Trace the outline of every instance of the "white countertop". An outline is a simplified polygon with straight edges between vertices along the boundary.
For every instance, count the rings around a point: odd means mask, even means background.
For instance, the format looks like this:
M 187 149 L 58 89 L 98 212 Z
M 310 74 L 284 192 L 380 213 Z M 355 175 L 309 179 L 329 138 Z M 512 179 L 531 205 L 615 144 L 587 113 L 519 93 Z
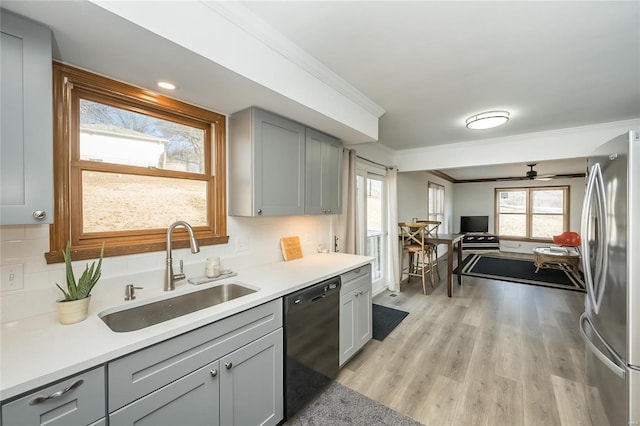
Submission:
M 116 358 L 264 303 L 371 262 L 374 258 L 338 253 L 312 255 L 288 262 L 280 262 L 237 271 L 237 276 L 197 286 L 181 281 L 174 292 L 164 292 L 156 274 L 151 282 L 145 284 L 138 279 L 134 284 L 145 286 L 144 290 L 137 291 L 136 300 L 127 302 L 123 300 L 126 277 L 110 291 L 93 292 L 88 318 L 80 323 L 65 325 L 58 324 L 56 313 L 52 313 L 3 324 L 1 330 L 0 400 L 4 400 L 38 387 L 102 364 Z M 218 285 L 227 282 L 237 282 L 259 290 L 252 294 L 136 331 L 121 333 L 112 332 L 97 315 L 104 310 L 117 310 Z

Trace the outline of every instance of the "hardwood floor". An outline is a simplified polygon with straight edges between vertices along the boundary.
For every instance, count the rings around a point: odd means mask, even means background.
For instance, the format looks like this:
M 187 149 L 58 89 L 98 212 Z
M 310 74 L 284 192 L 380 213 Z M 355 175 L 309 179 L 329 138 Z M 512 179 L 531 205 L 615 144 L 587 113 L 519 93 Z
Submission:
M 419 279 L 413 278 L 410 283 L 402 282 L 402 291 L 394 297 L 388 290 L 374 298 L 374 303 L 407 311 L 411 314 L 382 342 L 372 340 L 342 369 L 338 379 L 340 383 L 426 425 L 545 425 L 590 425 L 583 389 L 584 361 L 584 348 L 578 327 L 578 319 L 583 310 L 584 293 L 463 276 L 462 288 L 455 284 L 452 299 L 446 296 L 446 262 L 441 262 L 441 282 L 427 296 L 423 295 Z

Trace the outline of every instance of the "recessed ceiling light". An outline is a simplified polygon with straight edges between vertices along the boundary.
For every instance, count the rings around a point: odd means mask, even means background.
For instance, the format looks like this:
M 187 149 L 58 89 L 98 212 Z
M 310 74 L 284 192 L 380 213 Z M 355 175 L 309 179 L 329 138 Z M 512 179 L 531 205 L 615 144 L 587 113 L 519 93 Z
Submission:
M 177 87 L 175 85 L 169 82 L 164 81 L 160 81 L 157 83 L 159 87 L 169 90 L 173 90 Z
M 510 115 L 508 111 L 488 111 L 490 112 L 485 112 L 474 115 L 466 119 L 466 127 L 470 129 L 477 130 L 487 129 L 496 127 L 506 123 L 509 119 L 509 115 Z

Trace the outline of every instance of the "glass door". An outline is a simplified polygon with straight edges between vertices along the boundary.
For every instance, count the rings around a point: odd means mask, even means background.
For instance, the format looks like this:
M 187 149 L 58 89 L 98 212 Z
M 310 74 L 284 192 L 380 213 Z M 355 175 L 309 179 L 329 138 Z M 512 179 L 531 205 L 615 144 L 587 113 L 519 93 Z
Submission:
M 357 177 L 358 215 L 359 225 L 359 240 L 360 254 L 375 257 L 372 267 L 372 275 L 373 287 L 376 288 L 376 283 L 380 286 L 385 274 L 386 262 L 386 242 L 387 234 L 386 201 L 386 177 L 360 170 Z

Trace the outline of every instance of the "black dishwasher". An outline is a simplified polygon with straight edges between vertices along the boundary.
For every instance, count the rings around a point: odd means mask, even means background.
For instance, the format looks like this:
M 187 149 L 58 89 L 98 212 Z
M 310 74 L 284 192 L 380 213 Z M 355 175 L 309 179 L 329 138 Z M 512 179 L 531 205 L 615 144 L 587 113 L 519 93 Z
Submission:
M 290 418 L 309 402 L 327 385 L 338 376 L 339 364 L 339 337 L 340 277 L 335 277 L 288 295 L 284 297 L 285 368 L 285 420 Z

